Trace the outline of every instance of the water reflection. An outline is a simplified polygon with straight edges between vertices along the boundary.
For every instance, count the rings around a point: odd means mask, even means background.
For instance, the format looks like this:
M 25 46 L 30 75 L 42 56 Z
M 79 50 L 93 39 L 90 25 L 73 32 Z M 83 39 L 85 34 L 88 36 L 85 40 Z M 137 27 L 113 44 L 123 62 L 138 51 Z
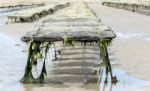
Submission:
M 116 35 L 117 33 L 117 38 L 124 39 L 130 39 L 134 38 L 135 39 L 142 40 L 150 42 L 150 37 L 149 33 L 139 32 L 117 32 Z
M 93 89 L 96 91 L 95 89 L 98 88 L 98 86 L 94 85 L 92 87 L 91 83 L 90 86 L 84 86 L 84 89 L 82 89 L 78 87 L 72 87 L 70 88 L 61 84 L 57 84 L 53 85 L 47 84 L 42 85 L 22 84 L 19 82 L 24 72 L 24 67 L 26 63 L 26 55 L 20 51 L 24 48 L 17 47 L 14 45 L 18 43 L 11 38 L 11 37 L 1 34 L 0 35 L 0 42 L 2 43 L 0 47 L 0 55 L 1 59 L 0 60 L 0 68 L 1 66 L 0 73 L 0 91 L 48 91 L 46 90 L 53 91 L 62 91 L 60 90 L 67 91 L 93 91 L 89 89 Z M 118 82 L 114 84 L 115 83 L 111 83 L 111 81 L 110 76 L 106 73 L 105 69 L 101 70 L 101 71 L 99 83 L 100 83 L 99 85 L 99 91 L 134 91 L 132 90 L 139 91 L 145 91 L 145 90 L 141 88 L 148 88 L 148 90 L 146 91 L 149 91 L 150 87 L 150 82 L 134 78 L 129 73 L 128 75 L 125 71 L 118 69 L 113 69 L 113 73 L 117 76 Z
M 119 69 L 113 69 L 114 74 L 117 76 L 118 82 L 115 83 L 111 82 L 111 79 L 109 75 L 107 74 L 109 73 L 106 73 L 105 69 L 102 69 L 100 73 L 99 84 L 99 91 L 134 91 L 132 90 L 139 91 L 146 91 L 138 88 L 145 87 L 150 87 L 150 81 L 146 81 L 138 79 L 135 78 L 131 76 L 124 71 Z
M 99 83 L 99 91 L 108 91 L 105 89 L 109 89 L 109 91 L 112 91 L 113 87 L 113 86 L 117 84 L 117 80 L 116 82 L 111 82 L 110 76 L 109 75 L 107 71 L 105 71 L 107 70 L 103 68 L 101 69 L 100 70 Z M 110 87 L 107 86 L 110 85 Z
M 124 38 L 128 39 L 133 38 L 139 38 L 148 37 L 149 35 L 149 34 L 142 32 L 118 32 L 116 33 L 118 38 Z
M 22 84 L 22 85 L 24 89 L 23 91 L 44 91 L 48 90 L 48 89 L 53 91 L 53 89 L 59 89 L 68 88 L 68 86 L 61 84 L 52 84 L 48 83 L 50 84 Z
M 12 11 L 14 12 L 10 12 L 0 13 L 0 26 L 5 25 L 7 22 L 8 18 L 7 17 L 8 15 L 12 15 L 16 13 L 18 11 Z

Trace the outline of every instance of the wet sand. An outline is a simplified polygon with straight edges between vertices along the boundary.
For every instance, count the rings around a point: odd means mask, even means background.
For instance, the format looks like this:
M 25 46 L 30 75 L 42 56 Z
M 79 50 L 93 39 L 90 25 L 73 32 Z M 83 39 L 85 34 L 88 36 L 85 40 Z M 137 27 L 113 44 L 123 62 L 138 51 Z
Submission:
M 93 8 L 101 19 L 103 23 L 111 27 L 117 34 L 117 38 L 115 39 L 114 40 L 111 47 L 111 52 L 113 53 L 112 58 L 113 56 L 113 62 L 116 63 L 117 67 L 123 69 L 133 76 L 144 80 L 150 80 L 150 65 L 150 48 L 149 50 L 150 44 L 150 25 L 149 27 L 150 21 L 150 17 L 127 11 L 119 9 L 112 8 L 95 4 L 90 4 L 91 8 Z
M 90 7 L 94 9 L 98 15 L 102 20 L 103 23 L 109 26 L 116 32 L 118 37 L 114 40 L 112 45 L 111 48 L 111 54 L 112 63 L 114 63 L 113 69 L 114 68 L 119 68 L 125 70 L 125 72 L 119 71 L 118 69 L 114 69 L 115 74 L 117 75 L 119 80 L 118 85 L 113 85 L 112 87 L 112 91 L 149 91 L 150 89 L 150 82 L 148 81 L 143 81 L 146 80 L 150 80 L 150 66 L 149 68 L 150 62 L 150 52 L 149 54 L 150 48 L 149 50 L 150 42 L 150 25 L 149 27 L 150 22 L 150 18 L 146 16 L 134 13 L 127 11 L 116 9 L 104 6 L 102 6 L 99 4 L 93 3 L 95 4 L 90 4 Z M 0 66 L 4 68 L 0 70 L 1 75 L 0 76 L 0 90 L 3 91 L 48 91 L 46 90 L 55 91 L 59 91 L 63 89 L 63 91 L 94 91 L 88 88 L 93 88 L 90 84 L 89 87 L 81 87 L 77 85 L 76 87 L 76 85 L 69 87 L 64 87 L 61 85 L 46 85 L 48 84 L 42 85 L 22 85 L 19 81 L 22 76 L 24 72 L 24 68 L 26 63 L 26 57 L 27 57 L 26 53 L 21 52 L 27 48 L 26 44 L 22 43 L 20 40 L 21 36 L 25 34 L 26 32 L 31 30 L 33 26 L 34 25 L 40 22 L 43 18 L 37 22 L 31 23 L 25 23 L 21 24 L 17 23 L 5 25 L 0 25 L 0 42 L 2 43 L 0 47 Z M 106 89 L 102 91 L 111 91 L 111 85 L 113 84 L 108 84 L 107 89 Z M 102 85 L 100 88 L 102 90 L 105 84 L 102 83 Z M 127 75 L 126 72 L 130 74 Z M 44 18 L 48 18 L 48 16 Z M 137 79 L 133 78 L 136 77 Z M 15 45 L 18 44 L 20 45 Z
M 18 81 L 23 77 L 24 71 L 24 69 L 26 64 L 27 52 L 23 52 L 24 50 L 27 51 L 27 46 L 25 43 L 21 42 L 20 38 L 27 32 L 32 30 L 33 26 L 37 24 L 40 24 L 41 21 L 46 20 L 50 17 L 52 16 L 50 15 L 47 16 L 35 22 L 31 23 L 10 23 L 6 25 L 5 24 L 5 19 L 0 26 L 0 41 L 2 44 L 2 46 L 0 46 L 0 58 L 1 56 L 0 62 L 0 66 L 5 68 L 0 70 L 1 75 L 0 76 L 0 90 L 3 91 L 41 91 L 47 91 L 48 89 L 52 91 L 59 91 L 63 89 L 63 91 L 97 91 L 98 87 L 98 85 L 96 89 L 95 87 L 96 83 L 92 88 L 92 85 L 84 87 L 80 86 L 80 84 L 71 84 L 73 85 L 69 87 L 65 85 L 54 84 L 34 85 L 30 84 L 26 85 L 27 84 L 22 84 Z M 86 89 L 89 88 L 91 89 Z M 5 48 L 7 49 L 4 49 Z

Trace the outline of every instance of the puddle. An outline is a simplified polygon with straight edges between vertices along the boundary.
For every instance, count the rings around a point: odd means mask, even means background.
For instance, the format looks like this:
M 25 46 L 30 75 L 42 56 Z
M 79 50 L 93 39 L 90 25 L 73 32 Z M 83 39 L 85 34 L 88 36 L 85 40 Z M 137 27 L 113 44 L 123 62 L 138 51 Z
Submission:
M 99 87 L 99 91 L 134 91 L 132 90 L 139 91 L 146 91 L 140 88 L 149 87 L 150 90 L 150 81 L 146 81 L 138 79 L 137 79 L 133 77 L 129 74 L 126 74 L 128 73 L 124 71 L 119 69 L 113 69 L 113 73 L 117 76 L 118 82 L 114 84 L 111 83 L 110 78 L 111 77 L 108 77 L 108 81 L 109 82 L 105 83 L 106 76 L 107 77 L 105 73 L 105 70 L 103 70 L 103 78 L 102 76 L 101 81 Z
M 18 11 L 13 11 L 15 12 L 10 12 L 0 13 L 0 26 L 3 25 L 5 25 L 8 19 L 7 18 L 8 15 L 11 15 L 17 12 Z
M 150 42 L 150 34 L 145 33 L 141 32 L 137 33 L 138 32 L 117 32 L 116 35 L 117 33 L 117 38 L 126 39 L 131 39 L 132 38 L 146 41 Z
M 19 81 L 21 78 L 24 72 L 24 67 L 26 63 L 26 57 L 21 52 L 21 48 L 19 49 L 14 45 L 18 43 L 11 38 L 11 37 L 0 34 L 0 42 L 2 43 L 0 47 L 0 58 L 1 56 L 0 63 L 0 67 L 2 67 L 0 70 L 0 91 L 47 91 L 48 88 L 51 91 L 61 91 L 59 90 L 68 91 L 93 91 L 93 90 L 89 90 L 89 88 L 90 86 L 90 89 L 95 89 L 95 87 L 96 86 L 89 85 L 89 87 L 87 86 L 83 87 L 77 87 L 77 88 L 73 86 L 74 87 L 62 87 L 64 86 L 59 84 L 55 85 L 51 85 L 49 84 L 38 86 L 40 85 L 33 85 L 21 84 Z M 103 78 L 100 83 L 99 87 L 99 91 L 134 91 L 132 90 L 139 91 L 146 91 L 140 88 L 150 87 L 150 82 L 138 79 L 135 78 L 126 73 L 126 72 L 119 69 L 113 69 L 114 74 L 116 75 L 119 81 L 115 84 L 111 84 L 110 79 L 109 77 L 108 82 L 108 84 L 104 83 L 104 80 L 106 76 L 103 72 Z M 98 86 L 97 87 L 98 89 Z M 94 90 L 95 91 L 97 90 Z
M 8 12 L 0 13 L 0 17 L 2 18 L 7 16 L 8 15 L 12 15 L 18 12 L 19 11 L 11 11 L 13 12 Z
M 150 37 L 148 38 L 145 39 L 145 40 L 150 42 Z
M 116 33 L 118 38 L 140 38 L 148 36 L 146 33 L 142 33 L 132 32 L 118 32 Z
M 5 25 L 7 21 L 7 18 L 3 18 L 1 19 L 0 20 L 0 26 L 3 25 Z
M 15 13 L 17 12 L 7 12 L 3 13 L 0 13 L 0 17 L 10 15 Z
M 13 86 L 19 83 L 19 79 L 21 78 L 22 74 L 23 74 L 25 61 L 24 62 L 25 56 L 22 55 L 24 55 L 21 51 L 22 48 L 17 48 L 19 47 L 14 46 L 17 42 L 12 39 L 11 37 L 7 36 L 4 35 L 0 33 L 0 43 L 1 41 L 0 50 L 0 68 L 1 66 L 0 73 L 0 91 L 8 91 L 3 89 L 5 89 L 9 87 Z
M 11 37 L 0 34 L 0 42 L 2 43 L 0 47 L 0 58 L 1 56 L 0 62 L 0 66 L 2 67 L 0 70 L 0 91 L 46 91 L 47 89 L 52 90 L 52 91 L 57 89 L 57 91 L 65 89 L 63 90 L 66 91 L 71 91 L 72 89 L 73 88 L 66 87 L 62 87 L 62 85 L 53 85 L 55 86 L 49 85 L 40 85 L 42 86 L 36 85 L 24 85 L 19 82 L 20 78 L 21 80 L 22 75 L 24 72 L 24 67 L 26 62 L 26 58 L 23 53 L 22 55 L 21 53 L 21 49 L 17 49 L 19 48 L 14 45 L 18 43 L 11 38 Z M 113 69 L 113 71 L 119 81 L 115 84 L 111 84 L 110 79 L 109 77 L 108 82 L 108 84 L 104 83 L 104 80 L 106 76 L 103 70 L 103 77 L 100 83 L 99 87 L 99 91 L 134 91 L 132 90 L 139 91 L 145 91 L 144 88 L 149 89 L 148 91 L 150 90 L 150 81 L 146 81 L 134 78 L 131 75 L 124 71 L 119 69 Z M 140 36 L 138 37 L 144 37 L 144 35 L 142 34 L 132 34 L 128 33 L 124 35 L 121 34 L 117 37 L 128 38 Z M 73 87 L 74 91 L 80 91 L 80 89 L 74 88 Z M 88 89 L 85 85 L 85 89 L 82 91 L 88 91 Z M 90 88 L 94 88 L 94 86 Z M 11 54 L 11 58 L 10 56 Z M 46 90 L 43 90 L 44 89 Z

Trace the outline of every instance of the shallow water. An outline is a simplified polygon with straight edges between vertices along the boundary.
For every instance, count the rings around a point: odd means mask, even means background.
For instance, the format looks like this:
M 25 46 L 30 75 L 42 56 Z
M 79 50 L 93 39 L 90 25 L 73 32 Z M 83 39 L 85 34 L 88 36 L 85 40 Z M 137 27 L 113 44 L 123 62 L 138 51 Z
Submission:
M 22 55 L 24 55 L 21 51 L 22 48 L 19 48 L 15 46 L 16 43 L 18 43 L 9 37 L 2 34 L 0 34 L 0 44 L 1 42 L 0 51 L 0 68 L 1 66 L 0 73 L 0 91 L 8 91 L 5 89 L 9 89 L 8 87 L 12 88 L 17 84 L 20 84 L 18 83 L 19 81 L 19 80 L 22 76 L 24 70 L 24 66 L 25 62 L 24 59 L 26 57 Z
M 7 15 L 11 15 L 17 12 L 15 11 L 11 12 L 0 13 L 0 26 L 3 25 L 5 25 L 7 21 L 8 20 Z
M 149 41 L 150 41 L 150 34 L 149 33 L 139 32 L 116 32 L 117 36 L 117 38 L 122 39 L 132 39 L 132 38 L 140 40 Z
M 69 86 L 57 84 L 54 85 L 50 84 L 39 85 L 25 84 L 24 85 L 19 82 L 19 81 L 23 75 L 26 62 L 26 54 L 20 51 L 24 48 L 14 45 L 17 43 L 17 42 L 10 37 L 5 35 L 1 33 L 0 36 L 0 42 L 2 43 L 0 47 L 0 58 L 1 56 L 0 63 L 0 67 L 2 67 L 0 70 L 0 91 L 46 91 L 47 89 L 55 91 L 59 91 L 63 89 L 63 91 L 96 91 L 95 88 L 96 86 L 98 90 L 98 86 L 97 85 L 91 86 L 93 85 L 78 86 L 75 85 Z M 110 83 L 110 80 L 108 80 L 108 84 L 104 84 L 103 80 L 102 81 L 99 86 L 100 91 L 134 91 L 132 90 L 139 91 L 146 91 L 141 89 L 141 88 L 148 87 L 150 86 L 150 82 L 134 78 L 130 75 L 126 73 L 126 72 L 119 69 L 113 69 L 114 73 L 117 77 L 119 81 L 116 85 Z M 105 73 L 103 76 L 103 79 L 105 78 Z M 90 86 L 90 90 L 89 88 Z M 73 89 L 75 90 L 72 90 Z
M 107 84 L 105 83 L 104 82 L 105 77 L 106 77 L 104 73 L 103 78 L 103 79 L 99 86 L 99 87 L 96 85 L 88 84 L 85 86 L 80 86 L 80 84 L 76 85 L 77 84 L 72 84 L 70 87 L 65 85 L 57 84 L 45 84 L 41 85 L 41 84 L 36 85 L 30 84 L 22 84 L 18 81 L 22 78 L 24 71 L 24 70 L 26 63 L 26 57 L 27 59 L 26 53 L 23 53 L 22 50 L 25 49 L 21 46 L 14 46 L 19 43 L 10 37 L 4 34 L 0 33 L 0 44 L 1 42 L 0 49 L 0 68 L 1 66 L 0 73 L 0 91 L 48 91 L 46 90 L 53 91 L 94 91 L 98 89 L 100 90 L 98 91 L 149 91 L 150 87 L 150 81 L 141 80 L 133 77 L 131 75 L 124 71 L 120 69 L 116 69 L 115 65 L 113 71 L 115 75 L 116 75 L 119 81 L 115 84 L 111 84 L 110 79 L 109 79 Z M 128 39 L 130 40 L 132 38 L 140 40 L 149 41 L 150 41 L 150 36 L 148 33 L 140 32 L 125 32 L 119 31 L 121 32 L 117 32 L 117 38 L 120 39 Z M 6 21 L 6 19 L 0 19 L 0 25 L 4 25 Z M 10 13 L 6 13 L 2 15 L 0 15 L 0 16 L 9 15 L 10 15 Z
M 150 81 L 146 81 L 138 79 L 133 77 L 129 74 L 126 74 L 128 73 L 124 71 L 119 69 L 113 69 L 114 74 L 117 76 L 118 82 L 114 84 L 111 83 L 110 78 L 109 76 L 108 83 L 105 83 L 104 81 L 106 76 L 104 70 L 103 72 L 103 76 L 102 80 L 100 84 L 100 88 L 99 86 L 100 91 L 134 91 L 132 90 L 137 91 L 146 91 L 142 89 L 142 87 L 146 87 L 148 86 L 149 88 L 150 84 Z

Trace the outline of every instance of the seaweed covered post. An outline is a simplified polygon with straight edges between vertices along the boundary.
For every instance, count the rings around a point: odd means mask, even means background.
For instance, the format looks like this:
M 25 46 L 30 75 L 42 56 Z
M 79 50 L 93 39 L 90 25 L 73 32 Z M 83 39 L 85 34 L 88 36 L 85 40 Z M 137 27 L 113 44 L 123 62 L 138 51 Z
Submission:
M 32 74 L 32 70 L 31 72 L 32 68 L 31 57 L 33 53 L 32 49 L 33 43 L 32 41 L 30 44 L 28 55 L 27 62 L 24 75 L 22 79 L 21 80 L 22 83 L 30 83 L 34 81 L 33 75 Z
M 28 55 L 28 57 L 26 66 L 24 75 L 22 79 L 21 80 L 22 83 L 43 83 L 46 75 L 47 74 L 46 69 L 45 61 L 46 61 L 47 54 L 49 47 L 50 49 L 51 42 L 45 42 L 41 43 L 43 42 L 32 41 L 30 44 L 30 46 L 28 52 L 29 50 Z M 37 60 L 43 61 L 42 69 L 40 74 L 39 77 L 35 78 L 33 77 L 32 70 L 32 66 L 36 61 L 37 63 Z
M 112 68 L 111 65 L 108 52 L 107 47 L 108 46 L 111 44 L 112 39 L 105 38 L 101 38 L 99 42 L 100 53 L 101 59 L 102 59 L 105 66 L 106 72 L 108 76 L 108 73 L 110 73 L 111 79 L 113 83 L 114 81 L 114 83 L 118 81 L 116 76 L 113 76 Z

